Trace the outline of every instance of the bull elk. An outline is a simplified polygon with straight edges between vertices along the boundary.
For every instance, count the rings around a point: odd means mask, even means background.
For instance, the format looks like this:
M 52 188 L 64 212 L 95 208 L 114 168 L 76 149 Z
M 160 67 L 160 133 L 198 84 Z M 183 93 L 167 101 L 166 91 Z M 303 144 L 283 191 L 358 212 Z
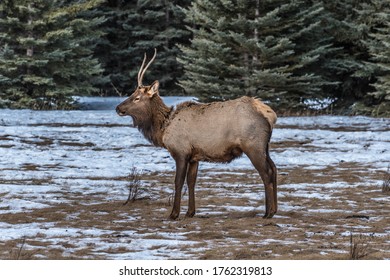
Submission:
M 176 165 L 174 202 L 170 218 L 177 219 L 179 215 L 183 183 L 187 180 L 189 199 L 187 217 L 193 217 L 195 213 L 195 195 L 194 191 L 198 169 L 198 165 L 200 161 L 227 163 L 245 153 L 261 177 L 265 188 L 265 213 L 264 218 L 272 218 L 277 211 L 277 169 L 269 154 L 269 144 L 273 127 L 276 121 L 276 114 L 271 108 L 257 99 L 245 96 L 234 100 L 209 103 L 185 102 L 173 107 L 166 106 L 159 95 L 159 82 L 155 81 L 150 85 L 144 86 L 142 82 L 145 72 L 154 60 L 156 56 L 156 49 L 154 55 L 145 67 L 146 53 L 138 75 L 138 86 L 131 96 L 117 106 L 115 111 L 121 116 L 131 116 L 134 124 L 144 136 L 148 140 L 155 146 L 167 149 L 175 161 Z

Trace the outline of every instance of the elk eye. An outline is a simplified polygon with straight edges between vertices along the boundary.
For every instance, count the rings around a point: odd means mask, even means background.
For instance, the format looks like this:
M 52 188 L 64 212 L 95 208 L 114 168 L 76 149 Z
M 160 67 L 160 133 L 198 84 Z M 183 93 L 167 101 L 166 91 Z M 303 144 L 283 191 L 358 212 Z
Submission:
M 138 95 L 134 100 L 134 102 L 138 102 L 140 99 L 140 97 Z

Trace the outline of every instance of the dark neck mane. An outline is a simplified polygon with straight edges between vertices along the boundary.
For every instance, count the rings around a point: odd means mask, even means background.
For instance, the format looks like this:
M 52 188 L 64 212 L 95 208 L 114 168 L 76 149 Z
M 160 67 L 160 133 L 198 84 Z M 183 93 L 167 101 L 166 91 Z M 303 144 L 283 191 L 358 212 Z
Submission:
M 173 109 L 173 108 L 165 105 L 159 95 L 157 95 L 151 98 L 151 104 L 149 112 L 147 112 L 147 116 L 144 115 L 143 122 L 137 125 L 138 129 L 143 133 L 144 137 L 154 145 L 158 147 L 164 147 L 162 139 L 164 130 L 168 123 L 170 115 Z

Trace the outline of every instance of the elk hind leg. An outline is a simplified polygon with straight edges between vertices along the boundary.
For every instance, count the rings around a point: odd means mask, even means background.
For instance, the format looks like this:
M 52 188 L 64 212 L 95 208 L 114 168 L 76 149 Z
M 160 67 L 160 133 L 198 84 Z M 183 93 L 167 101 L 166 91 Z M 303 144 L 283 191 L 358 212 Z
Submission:
M 273 194 L 275 209 L 275 213 L 276 213 L 278 208 L 277 195 L 277 170 L 276 166 L 273 161 L 270 157 L 268 153 L 267 154 L 267 161 L 270 166 L 271 166 L 272 170 L 272 176 L 273 190 Z
M 187 173 L 187 182 L 189 193 L 188 212 L 187 210 L 186 216 L 189 217 L 193 217 L 195 214 L 195 187 L 199 163 L 197 162 L 190 162 L 189 165 Z
M 187 171 L 188 162 L 186 160 L 182 159 L 176 159 L 176 164 L 175 185 L 175 191 L 173 207 L 172 211 L 169 217 L 173 220 L 177 219 L 180 213 L 180 208 L 182 192 L 182 188 L 184 184 L 185 178 Z
M 276 168 L 271 159 L 266 155 L 268 153 L 262 153 L 255 149 L 252 149 L 251 152 L 246 153 L 249 158 L 261 177 L 265 188 L 265 203 L 266 209 L 265 214 L 262 218 L 272 218 L 277 211 L 276 182 Z

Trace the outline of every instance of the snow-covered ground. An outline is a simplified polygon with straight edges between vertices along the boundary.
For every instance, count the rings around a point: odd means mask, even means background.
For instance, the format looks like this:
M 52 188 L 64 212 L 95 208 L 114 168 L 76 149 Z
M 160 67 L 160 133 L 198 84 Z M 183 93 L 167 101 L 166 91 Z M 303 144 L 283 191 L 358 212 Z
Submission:
M 126 196 L 126 182 L 115 178 L 126 176 L 133 166 L 145 173 L 168 173 L 174 171 L 174 162 L 165 150 L 151 146 L 131 124 L 131 118 L 118 116 L 114 109 L 121 99 L 85 99 L 80 99 L 87 110 L 57 111 L 0 110 L 0 214 L 17 214 L 60 205 L 69 201 L 59 195 L 66 188 L 73 193 L 81 193 L 86 196 L 97 193 L 105 193 L 108 200 L 123 200 Z M 329 116 L 317 116 L 315 117 L 285 117 L 279 118 L 272 137 L 271 156 L 280 170 L 298 168 L 320 171 L 325 168 L 349 163 L 365 167 L 371 172 L 386 171 L 390 163 L 390 119 L 359 117 Z M 150 238 L 131 231 L 119 233 L 124 237 L 129 236 L 143 241 L 134 246 L 132 253 L 127 253 L 112 255 L 105 253 L 106 246 L 123 246 L 123 242 L 105 244 L 102 237 L 116 232 L 96 228 L 84 229 L 61 227 L 54 224 L 36 220 L 29 223 L 13 223 L 0 221 L 0 242 L 35 236 L 41 234 L 51 239 L 67 237 L 74 238 L 76 247 L 81 247 L 87 243 L 101 241 L 96 252 L 108 258 L 150 258 L 185 257 L 182 252 L 173 250 L 171 243 L 189 246 L 194 242 L 186 239 L 184 235 L 173 234 L 160 239 Z M 227 165 L 221 164 L 202 163 L 200 167 L 205 179 L 223 171 L 240 173 L 253 168 L 245 156 Z M 305 192 L 305 184 L 286 184 L 284 188 L 299 189 L 294 195 L 299 196 L 314 197 L 323 200 L 332 199 L 326 195 L 315 195 L 311 192 Z M 164 99 L 170 106 L 186 99 L 177 97 L 168 97 Z M 165 247 L 170 253 L 153 250 L 156 245 Z M 388 197 L 383 199 L 386 207 L 390 207 Z M 368 183 L 380 184 L 381 177 L 377 179 Z
M 60 178 L 80 175 L 81 169 L 83 175 L 98 173 L 103 176 L 122 176 L 124 170 L 134 166 L 145 171 L 174 171 L 174 163 L 165 150 L 152 147 L 132 125 L 131 117 L 119 117 L 115 112 L 113 106 L 112 110 L 62 111 L 0 110 L 1 161 L 0 166 L 2 178 L 14 178 L 50 176 Z M 318 116 L 316 117 L 297 117 L 279 118 L 272 137 L 272 143 L 285 142 L 298 142 L 299 146 L 284 150 L 278 149 L 271 150 L 271 156 L 278 166 L 292 166 L 303 165 L 309 168 L 319 168 L 341 162 L 350 162 L 373 165 L 382 170 L 386 169 L 390 161 L 390 119 L 360 117 Z M 245 156 L 228 165 L 202 164 L 205 168 L 221 167 L 232 170 L 253 168 Z M 30 176 L 29 172 L 18 170 L 22 165 L 55 166 L 51 171 L 36 169 Z M 174 104 L 183 98 L 168 98 L 166 104 Z

